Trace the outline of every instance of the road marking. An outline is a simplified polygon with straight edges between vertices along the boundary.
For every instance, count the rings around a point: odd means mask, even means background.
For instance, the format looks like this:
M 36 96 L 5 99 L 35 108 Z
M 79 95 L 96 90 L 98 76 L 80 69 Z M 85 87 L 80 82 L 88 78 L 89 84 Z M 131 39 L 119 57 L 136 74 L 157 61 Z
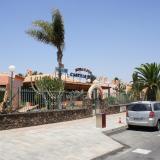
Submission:
M 141 149 L 137 149 L 131 152 L 134 152 L 132 153 L 144 154 L 145 155 L 150 153 L 152 151 L 150 150 Z
M 159 137 L 160 135 L 160 134 L 158 135 Z

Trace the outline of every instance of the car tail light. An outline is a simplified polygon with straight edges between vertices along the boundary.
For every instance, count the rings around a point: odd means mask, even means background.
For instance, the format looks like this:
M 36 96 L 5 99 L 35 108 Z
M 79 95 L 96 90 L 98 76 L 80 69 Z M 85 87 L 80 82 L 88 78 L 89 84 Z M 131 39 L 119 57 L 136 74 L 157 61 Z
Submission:
M 129 117 L 128 112 L 128 110 L 126 110 L 126 117 Z
M 154 118 L 155 116 L 155 114 L 152 110 L 149 115 L 149 118 Z

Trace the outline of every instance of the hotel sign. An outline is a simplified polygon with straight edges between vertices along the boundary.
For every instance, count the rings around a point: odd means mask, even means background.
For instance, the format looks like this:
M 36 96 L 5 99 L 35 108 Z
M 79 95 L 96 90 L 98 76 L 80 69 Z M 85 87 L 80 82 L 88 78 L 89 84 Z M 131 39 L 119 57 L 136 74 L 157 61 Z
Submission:
M 75 77 L 83 78 L 88 79 L 92 78 L 91 77 L 91 75 L 87 75 L 76 73 L 70 73 L 70 76 Z
M 76 68 L 75 71 L 75 73 L 70 73 L 70 76 L 75 77 L 83 78 L 87 79 L 91 79 L 92 73 L 89 69 L 83 68 Z M 89 74 L 84 74 L 78 73 L 76 72 L 86 72 Z
M 92 74 L 92 73 L 89 69 L 85 68 L 77 68 L 76 67 L 75 72 L 81 71 L 89 73 L 91 76 Z

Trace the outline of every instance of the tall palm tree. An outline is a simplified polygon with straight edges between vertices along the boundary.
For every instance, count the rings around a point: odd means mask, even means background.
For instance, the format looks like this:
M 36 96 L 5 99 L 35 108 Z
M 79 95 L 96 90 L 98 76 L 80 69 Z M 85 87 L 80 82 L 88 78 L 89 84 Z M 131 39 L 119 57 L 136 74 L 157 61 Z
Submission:
M 33 22 L 33 26 L 37 28 L 34 28 L 27 31 L 27 35 L 28 34 L 33 37 L 37 40 L 47 44 L 49 44 L 56 47 L 57 49 L 57 60 L 59 68 L 59 79 L 61 79 L 61 68 L 63 67 L 62 60 L 63 56 L 64 40 L 64 23 L 61 15 L 59 10 L 57 9 L 52 12 L 52 20 L 51 22 L 47 22 L 42 20 L 38 20 Z
M 124 94 L 126 87 L 126 85 L 121 81 L 123 80 L 121 80 L 117 77 L 114 78 L 114 83 L 117 85 L 116 90 L 117 92 L 122 93 L 123 92 Z
M 147 64 L 142 64 L 141 66 L 136 68 L 139 82 L 142 84 L 143 84 L 143 88 L 146 88 L 146 96 L 147 100 L 152 100 L 152 101 L 156 100 L 157 91 L 160 89 L 160 64 L 154 63 L 145 63 Z

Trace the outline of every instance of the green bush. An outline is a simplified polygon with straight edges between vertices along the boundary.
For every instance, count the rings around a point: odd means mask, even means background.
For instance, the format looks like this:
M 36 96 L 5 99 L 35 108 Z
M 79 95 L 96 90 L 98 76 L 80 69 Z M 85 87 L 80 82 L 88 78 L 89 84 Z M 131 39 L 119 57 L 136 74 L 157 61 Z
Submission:
M 5 91 L 0 91 L 0 103 L 3 102 L 4 96 L 5 95 Z
M 108 98 L 107 96 L 107 101 L 109 105 L 113 105 L 116 104 L 117 100 L 117 98 L 113 96 L 109 96 Z

